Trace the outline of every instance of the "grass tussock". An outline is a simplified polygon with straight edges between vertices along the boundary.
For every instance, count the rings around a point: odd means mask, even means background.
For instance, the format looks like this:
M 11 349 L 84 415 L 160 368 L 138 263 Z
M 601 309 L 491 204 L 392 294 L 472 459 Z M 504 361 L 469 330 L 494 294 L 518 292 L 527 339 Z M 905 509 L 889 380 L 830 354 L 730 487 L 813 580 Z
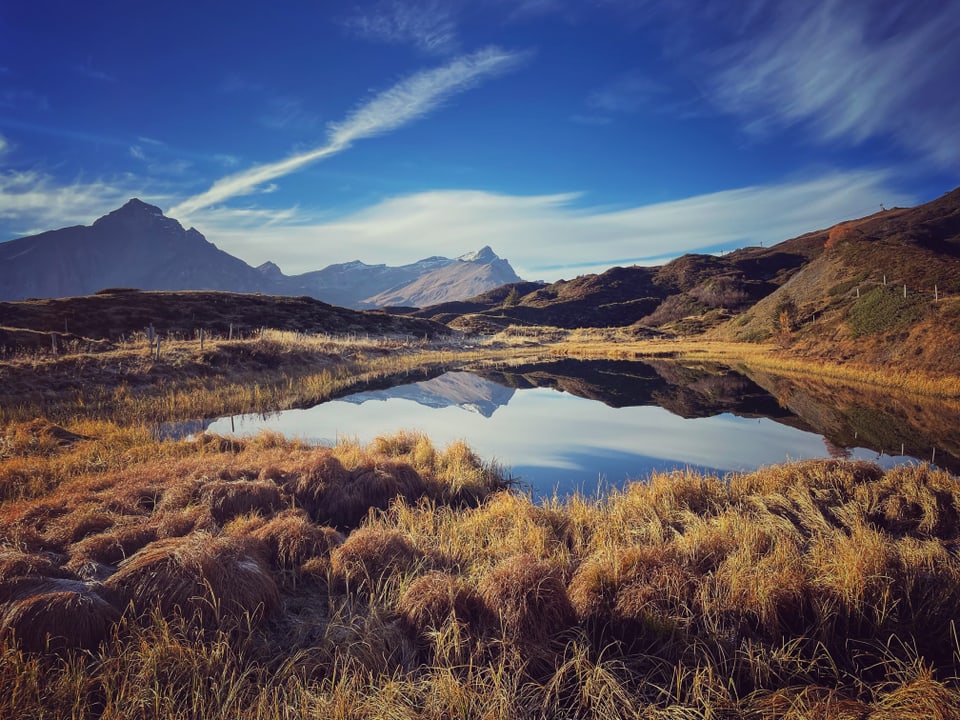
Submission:
M 960 710 L 960 652 L 955 621 L 960 615 L 960 480 L 926 465 L 885 471 L 863 462 L 811 461 L 721 479 L 688 471 L 657 475 L 594 499 L 576 497 L 539 504 L 503 489 L 508 483 L 462 444 L 437 449 L 419 434 L 406 433 L 373 442 L 315 449 L 271 435 L 231 444 L 210 439 L 157 445 L 133 452 L 125 463 L 79 464 L 92 453 L 87 439 L 37 452 L 24 442 L 9 460 L 39 457 L 74 468 L 38 497 L 19 495 L 0 503 L 0 716 L 334 718 L 560 717 L 955 718 Z

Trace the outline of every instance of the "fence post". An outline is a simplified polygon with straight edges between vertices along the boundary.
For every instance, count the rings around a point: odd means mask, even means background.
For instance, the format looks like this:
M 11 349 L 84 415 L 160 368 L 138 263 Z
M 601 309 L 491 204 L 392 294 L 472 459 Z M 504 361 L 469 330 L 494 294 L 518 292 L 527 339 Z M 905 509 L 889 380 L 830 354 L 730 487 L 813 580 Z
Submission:
M 57 337 L 55 333 L 51 333 L 52 349 L 53 356 L 57 358 L 58 354 Z
M 160 360 L 161 346 L 161 340 L 160 336 L 157 336 L 156 341 L 156 345 L 155 360 L 158 361 Z
M 906 298 L 907 296 L 907 288 L 906 284 L 904 284 L 903 289 L 903 297 Z
M 233 339 L 233 323 L 229 323 L 229 332 L 228 339 L 232 341 Z
M 204 349 L 204 329 L 201 327 L 199 331 L 200 348 L 200 352 L 203 353 Z

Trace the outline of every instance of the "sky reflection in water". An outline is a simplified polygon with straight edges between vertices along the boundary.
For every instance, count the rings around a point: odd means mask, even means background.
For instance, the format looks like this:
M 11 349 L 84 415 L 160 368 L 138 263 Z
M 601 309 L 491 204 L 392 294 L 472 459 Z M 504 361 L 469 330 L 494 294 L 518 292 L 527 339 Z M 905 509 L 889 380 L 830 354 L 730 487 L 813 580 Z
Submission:
M 478 408 L 474 402 L 440 407 L 430 384 L 450 381 L 445 375 L 434 380 L 387 390 L 360 394 L 301 410 L 295 409 L 268 415 L 246 415 L 216 420 L 207 428 L 213 433 L 247 435 L 268 429 L 315 444 L 334 444 L 338 438 L 357 439 L 364 444 L 379 436 L 405 430 L 423 431 L 440 447 L 462 438 L 484 459 L 497 461 L 539 496 L 582 490 L 591 494 L 603 485 L 622 485 L 626 480 L 641 478 L 653 471 L 690 467 L 724 472 L 746 470 L 787 461 L 829 456 L 822 437 L 765 419 L 743 418 L 727 413 L 708 418 L 685 419 L 657 406 L 616 408 L 545 387 L 507 391 L 490 381 L 470 376 L 474 384 L 489 384 L 498 404 Z M 855 448 L 851 456 L 891 466 L 905 460 Z M 415 399 L 421 389 L 421 403 Z

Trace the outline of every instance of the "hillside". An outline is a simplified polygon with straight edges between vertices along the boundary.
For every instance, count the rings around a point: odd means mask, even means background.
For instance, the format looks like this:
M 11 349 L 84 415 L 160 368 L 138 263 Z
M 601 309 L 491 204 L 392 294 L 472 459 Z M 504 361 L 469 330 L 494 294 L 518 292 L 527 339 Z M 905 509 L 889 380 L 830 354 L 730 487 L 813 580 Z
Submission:
M 937 372 L 960 372 L 955 342 L 960 333 L 960 188 L 930 203 L 909 209 L 895 209 L 838 225 L 822 233 L 825 250 L 780 287 L 738 317 L 712 332 L 715 337 L 740 341 L 774 340 L 798 354 L 879 365 L 903 366 Z
M 184 229 L 177 220 L 166 217 L 159 208 L 134 199 L 88 226 L 69 227 L 0 243 L 0 301 L 88 295 L 107 287 L 130 287 L 146 290 L 215 290 L 309 296 L 329 303 L 357 309 L 393 305 L 421 305 L 463 299 L 519 279 L 507 260 L 498 257 L 489 247 L 453 259 L 435 256 L 402 266 L 372 265 L 358 261 L 336 264 L 297 275 L 286 275 L 273 261 L 254 267 L 218 248 L 194 228 Z
M 685 255 L 660 267 L 614 267 L 602 273 L 587 275 L 546 285 L 519 283 L 457 303 L 443 303 L 410 312 L 417 316 L 448 323 L 459 329 L 474 331 L 494 331 L 512 324 L 553 326 L 562 328 L 635 326 L 653 329 L 675 328 L 677 324 L 686 332 L 717 324 L 732 314 L 746 309 L 778 288 L 803 266 L 821 253 L 824 240 L 820 233 L 811 233 L 769 248 L 744 248 L 721 257 L 698 254 Z
M 46 348 L 51 346 L 50 333 L 56 333 L 61 340 L 84 338 L 99 340 L 113 340 L 139 332 L 152 325 L 157 333 L 167 336 L 192 337 L 199 329 L 226 336 L 232 329 L 236 338 L 267 328 L 315 333 L 352 333 L 378 335 L 410 335 L 422 337 L 448 333 L 448 329 L 440 324 L 415 318 L 398 317 L 379 312 L 358 311 L 337 307 L 306 297 L 269 296 L 220 292 L 151 292 L 117 289 L 87 296 L 17 302 L 0 302 L 0 347 L 29 346 L 33 344 Z
M 767 248 L 747 247 L 722 256 L 690 254 L 658 267 L 614 267 L 602 273 L 543 285 L 518 282 L 461 302 L 441 304 L 404 312 L 472 332 L 494 332 L 510 325 L 630 328 L 637 336 L 659 334 L 751 342 L 777 342 L 797 354 L 841 361 L 853 359 L 872 365 L 899 364 L 937 373 L 960 373 L 954 340 L 960 335 L 960 192 L 959 188 L 931 202 L 912 208 L 896 208 L 803 235 Z

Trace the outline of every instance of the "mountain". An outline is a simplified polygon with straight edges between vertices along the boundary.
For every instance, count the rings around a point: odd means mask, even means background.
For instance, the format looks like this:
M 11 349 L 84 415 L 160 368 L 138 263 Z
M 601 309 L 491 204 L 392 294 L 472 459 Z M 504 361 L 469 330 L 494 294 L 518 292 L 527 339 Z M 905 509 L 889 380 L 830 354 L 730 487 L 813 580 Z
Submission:
M 864 353 L 868 362 L 880 363 L 905 341 L 920 367 L 941 372 L 960 367 L 956 352 L 945 346 L 945 340 L 960 334 L 960 188 L 916 208 L 896 208 L 789 239 L 770 247 L 748 247 L 720 256 L 690 253 L 659 267 L 615 267 L 603 272 L 545 285 L 514 283 L 462 301 L 437 304 L 407 313 L 435 320 L 466 331 L 491 332 L 512 325 L 576 327 L 626 327 L 638 334 L 708 335 L 722 339 L 757 342 L 772 340 L 788 343 L 809 354 L 843 358 L 843 353 Z
M 499 258 L 488 246 L 479 251 L 453 259 L 434 256 L 404 266 L 370 265 L 358 261 L 332 265 L 320 270 L 293 276 L 282 276 L 283 290 L 291 294 L 305 294 L 347 307 L 364 308 L 391 306 L 420 306 L 467 298 L 495 287 L 520 280 L 506 260 Z
M 394 305 L 419 305 L 461 299 L 519 279 L 507 261 L 498 257 L 489 247 L 454 259 L 433 256 L 405 266 L 369 265 L 358 261 L 332 265 L 316 271 L 288 276 L 272 261 L 255 268 L 210 243 L 194 227 L 186 230 L 174 219 L 165 217 L 159 208 L 133 198 L 124 206 L 95 221 L 91 226 L 74 226 L 0 243 L 0 300 L 88 295 L 106 287 L 131 287 L 146 290 L 216 290 L 306 296 L 337 305 L 358 309 Z
M 490 289 L 521 281 L 507 260 L 500 258 L 487 246 L 477 252 L 462 256 L 454 260 L 435 264 L 434 268 L 404 286 L 384 291 L 365 299 L 363 303 L 377 307 L 390 306 L 413 306 L 420 307 L 472 297 Z
M 804 356 L 849 360 L 875 365 L 904 367 L 936 373 L 960 374 L 960 357 L 955 349 L 960 330 L 960 187 L 934 201 L 912 208 L 897 208 L 839 224 L 815 235 L 824 250 L 776 289 L 732 321 L 711 331 L 721 339 L 755 341 L 773 340 Z
M 646 328 L 661 328 L 696 321 L 697 325 L 686 329 L 703 329 L 701 325 L 716 324 L 733 313 L 742 311 L 775 290 L 822 251 L 824 241 L 813 234 L 787 241 L 771 248 L 745 248 L 721 257 L 710 255 L 685 255 L 659 267 L 613 267 L 604 272 L 546 284 L 520 282 L 492 290 L 464 301 L 441 303 L 410 312 L 416 316 L 433 319 L 467 331 L 492 331 L 511 324 L 552 326 L 561 328 L 638 326 Z
M 256 270 L 240 260 L 217 248 L 194 229 L 185 230 L 176 220 L 165 217 L 160 209 L 133 198 L 120 208 L 97 220 L 90 226 L 74 226 L 0 243 L 0 300 L 17 300 L 33 297 L 59 297 L 87 295 L 104 288 L 119 286 L 170 290 L 203 289 L 255 292 L 263 290 L 263 280 Z

